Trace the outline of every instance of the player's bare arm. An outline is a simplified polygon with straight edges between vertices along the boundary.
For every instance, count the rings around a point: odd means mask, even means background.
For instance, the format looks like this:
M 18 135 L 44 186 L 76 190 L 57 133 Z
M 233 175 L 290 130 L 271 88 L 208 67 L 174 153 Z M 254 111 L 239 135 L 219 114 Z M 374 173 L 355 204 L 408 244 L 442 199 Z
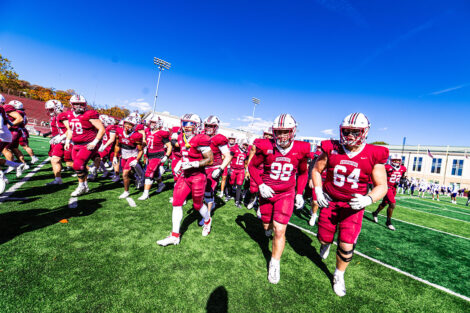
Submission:
M 372 179 L 374 186 L 374 188 L 370 191 L 368 195 L 372 198 L 373 202 L 376 202 L 383 198 L 386 195 L 388 187 L 387 186 L 387 177 L 385 169 L 385 166 L 382 164 L 376 164 L 373 169 L 372 174 Z
M 200 160 L 199 163 L 199 167 L 203 167 L 207 166 L 212 165 L 213 161 L 213 155 L 212 150 L 208 149 L 209 150 L 203 153 L 202 152 L 203 158 L 203 160 Z

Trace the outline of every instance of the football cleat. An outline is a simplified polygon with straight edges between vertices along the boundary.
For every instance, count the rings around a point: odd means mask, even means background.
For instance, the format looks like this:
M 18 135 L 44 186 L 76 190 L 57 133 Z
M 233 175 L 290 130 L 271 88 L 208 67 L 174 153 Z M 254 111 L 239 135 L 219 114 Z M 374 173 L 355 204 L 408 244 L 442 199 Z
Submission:
M 107 178 L 110 174 L 110 172 L 106 170 L 104 170 L 102 176 L 100 177 L 105 178 Z
M 173 203 L 173 197 L 170 197 L 169 199 L 169 203 Z
M 314 225 L 315 227 L 317 216 L 317 214 L 312 214 L 310 219 L 309 221 L 309 225 L 313 227 Z
M 269 266 L 268 277 L 268 281 L 273 284 L 277 284 L 280 280 L 280 263 L 276 264 L 275 264 L 271 261 L 270 260 Z
M 247 208 L 249 210 L 251 210 L 254 206 L 256 202 L 257 198 L 258 197 L 254 197 L 253 200 L 248 203 Z
M 393 231 L 395 231 L 396 230 L 394 226 L 390 223 L 389 223 L 385 226 L 387 226 L 387 228 Z
M 222 191 L 221 190 L 218 194 L 218 196 L 219 198 L 223 198 L 224 195 Z
M 24 163 L 24 169 L 26 170 L 30 169 L 30 166 L 28 164 Z
M 54 180 L 45 184 L 47 185 L 45 186 L 58 185 L 62 184 L 62 180 Z
M 119 199 L 124 199 L 128 197 L 130 195 L 128 191 L 124 191 L 119 197 Z
M 164 190 L 165 184 L 163 183 L 159 183 L 157 187 L 157 188 L 156 192 L 158 193 L 162 192 L 163 188 Z
M 328 244 L 324 245 L 322 244 L 320 248 L 320 256 L 322 259 L 326 259 L 328 256 L 330 251 L 331 245 L 332 244 Z
M 262 216 L 259 208 L 257 211 L 257 216 L 260 220 Z
M 23 163 L 17 167 L 16 170 L 16 176 L 17 178 L 21 177 L 21 174 L 22 176 L 24 170 L 27 169 L 27 165 Z M 29 166 L 28 167 L 29 169 Z
M 119 182 L 120 180 L 120 179 L 119 175 L 115 175 L 110 179 L 114 182 Z
M 161 240 L 157 241 L 157 244 L 161 246 L 176 245 L 178 245 L 180 242 L 180 237 L 176 237 L 171 235 Z
M 40 160 L 35 156 L 33 155 L 31 158 L 31 162 L 29 163 L 34 164 Z
M 5 173 L 9 173 L 13 171 L 15 168 L 11 166 L 9 166 L 5 172 Z
M 242 207 L 240 203 L 241 202 L 236 202 L 235 205 L 237 208 L 242 208 Z
M 373 220 L 375 223 L 378 223 L 378 213 L 377 215 L 374 211 L 372 214 Z
M 204 224 L 204 219 L 201 219 L 198 224 L 198 225 L 202 227 Z
M 265 236 L 269 238 L 272 237 L 273 233 L 273 229 L 267 229 L 269 230 L 265 230 Z
M 345 294 L 346 296 L 346 290 L 345 286 L 344 277 L 342 277 L 338 275 L 334 275 L 333 282 L 333 287 L 334 291 L 338 296 L 343 297 Z
M 139 200 L 145 200 L 149 199 L 149 194 L 144 192 L 138 199 Z
M 89 192 L 89 188 L 86 186 L 78 186 L 75 190 L 75 191 L 71 193 L 71 196 L 74 197 L 82 195 Z
M 209 235 L 211 231 L 211 227 L 212 219 L 211 217 L 208 223 L 204 222 L 202 233 L 202 237 L 203 235 L 204 237 Z

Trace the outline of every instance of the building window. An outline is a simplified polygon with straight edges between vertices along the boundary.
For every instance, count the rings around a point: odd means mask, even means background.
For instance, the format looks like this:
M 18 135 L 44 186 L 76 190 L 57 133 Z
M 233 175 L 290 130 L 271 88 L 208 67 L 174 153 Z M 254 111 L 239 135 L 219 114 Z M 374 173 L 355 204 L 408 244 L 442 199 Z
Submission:
M 462 176 L 463 166 L 463 160 L 453 160 L 452 169 L 451 175 L 460 176 Z
M 401 157 L 402 161 L 402 164 L 405 164 L 405 156 L 403 156 Z
M 440 174 L 441 170 L 442 160 L 440 157 L 439 159 L 433 158 L 432 163 L 431 173 Z
M 421 157 L 414 157 L 413 166 L 413 171 L 421 172 L 419 171 L 421 171 L 422 163 L 423 158 Z

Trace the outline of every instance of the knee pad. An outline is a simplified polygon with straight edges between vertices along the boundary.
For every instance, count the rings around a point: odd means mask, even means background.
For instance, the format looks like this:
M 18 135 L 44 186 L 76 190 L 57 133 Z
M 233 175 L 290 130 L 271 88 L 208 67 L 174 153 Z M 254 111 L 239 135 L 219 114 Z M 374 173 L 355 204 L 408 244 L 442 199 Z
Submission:
M 149 178 L 146 178 L 145 181 L 145 185 L 152 185 L 153 183 L 153 179 Z
M 356 245 L 354 244 L 352 249 L 348 251 L 345 250 L 340 247 L 340 245 L 339 243 L 337 249 L 336 253 L 340 258 L 342 260 L 345 262 L 349 262 L 352 260 L 354 251 Z M 346 256 L 343 256 L 344 255 Z
M 83 179 L 87 177 L 87 170 L 85 169 L 86 170 L 82 169 L 77 170 L 75 171 L 77 175 L 77 176 L 79 179 Z

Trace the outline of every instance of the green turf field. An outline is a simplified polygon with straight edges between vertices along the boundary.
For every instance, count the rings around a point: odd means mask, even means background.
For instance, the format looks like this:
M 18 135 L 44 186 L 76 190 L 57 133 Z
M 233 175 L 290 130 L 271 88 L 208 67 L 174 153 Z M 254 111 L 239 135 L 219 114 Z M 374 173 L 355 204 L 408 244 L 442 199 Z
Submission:
M 220 201 L 214 216 L 212 233 L 207 237 L 201 237 L 202 228 L 197 225 L 198 214 L 192 210 L 190 201 L 184 208 L 183 236 L 180 246 L 160 247 L 154 242 L 168 235 L 171 229 L 171 205 L 168 200 L 172 193 L 172 182 L 167 178 L 165 191 L 144 202 L 136 200 L 140 193 L 132 189 L 131 195 L 138 207 L 130 207 L 127 201 L 118 199 L 122 186 L 105 179 L 90 183 L 91 193 L 79 198 L 77 209 L 68 209 L 69 194 L 76 188 L 76 179 L 66 173 L 63 186 L 44 187 L 52 177 L 50 165 L 46 164 L 11 196 L 14 200 L 0 202 L 0 312 L 298 312 L 470 312 L 470 302 L 405 275 L 378 263 L 382 262 L 416 277 L 470 298 L 470 209 L 464 205 L 466 199 L 459 199 L 459 205 L 452 205 L 449 198 L 443 196 L 440 202 L 406 196 L 399 198 L 394 217 L 395 233 L 385 228 L 385 219 L 382 214 L 378 224 L 372 223 L 370 213 L 366 212 L 357 250 L 375 261 L 356 254 L 345 276 L 348 295 L 340 299 L 332 290 L 330 280 L 335 267 L 334 248 L 327 261 L 321 261 L 318 253 L 319 245 L 314 235 L 318 227 L 309 227 L 307 210 L 296 212 L 287 231 L 287 244 L 281 263 L 281 282 L 272 286 L 267 280 L 267 266 L 270 256 L 270 242 L 265 236 L 255 212 L 236 208 L 232 201 L 226 204 Z M 48 141 L 33 136 L 31 144 L 43 161 L 47 157 Z M 17 180 L 9 174 L 9 188 Z M 59 223 L 66 218 L 69 223 Z

